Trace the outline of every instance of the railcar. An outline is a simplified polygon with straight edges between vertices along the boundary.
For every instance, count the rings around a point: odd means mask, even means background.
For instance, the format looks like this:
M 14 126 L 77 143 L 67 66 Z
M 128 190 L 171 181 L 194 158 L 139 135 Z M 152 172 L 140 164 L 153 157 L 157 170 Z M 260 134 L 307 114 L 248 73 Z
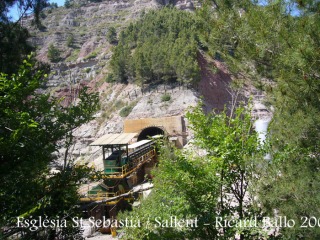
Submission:
M 145 175 L 150 174 L 149 170 L 156 164 L 156 153 L 154 140 L 143 140 L 130 144 L 129 143 L 135 135 L 133 134 L 109 134 L 92 143 L 91 146 L 101 146 L 103 154 L 103 165 L 102 176 L 103 180 L 98 184 L 87 191 L 80 200 L 91 208 L 87 210 L 87 215 L 88 217 L 92 216 L 99 219 L 104 216 L 107 217 L 116 217 L 117 208 L 122 208 L 129 205 L 127 204 L 136 198 L 133 187 L 145 181 Z M 101 208 L 100 215 L 97 215 L 97 210 L 93 210 L 92 206 Z

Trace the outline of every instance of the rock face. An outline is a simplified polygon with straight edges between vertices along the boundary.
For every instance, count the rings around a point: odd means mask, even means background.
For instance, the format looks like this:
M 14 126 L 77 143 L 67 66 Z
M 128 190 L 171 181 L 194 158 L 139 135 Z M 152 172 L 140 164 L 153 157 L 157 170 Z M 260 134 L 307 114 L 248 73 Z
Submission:
M 90 147 L 89 144 L 99 137 L 109 133 L 121 133 L 124 129 L 124 119 L 155 118 L 173 116 L 183 116 L 190 106 L 195 106 L 199 100 L 197 91 L 184 87 L 173 85 L 159 85 L 154 89 L 143 89 L 135 85 L 130 84 L 126 85 L 118 84 L 113 85 L 107 84 L 99 88 L 102 108 L 96 115 L 95 120 L 83 125 L 74 131 L 76 141 L 70 152 L 70 158 L 85 163 L 89 163 L 93 164 L 97 167 L 102 164 L 101 149 L 97 147 Z M 121 117 L 119 114 L 123 107 L 132 105 L 132 110 L 127 117 Z M 65 149 L 61 149 L 58 155 L 58 160 L 63 158 Z M 171 96 L 169 100 L 164 101 L 163 95 Z
M 69 8 L 63 7 L 48 9 L 42 14 L 41 19 L 43 27 L 37 30 L 32 24 L 32 16 L 23 19 L 22 24 L 28 28 L 32 36 L 29 41 L 37 47 L 37 58 L 41 61 L 46 62 L 50 62 L 47 56 L 48 52 L 48 48 L 51 44 L 60 51 L 60 61 L 57 63 L 51 63 L 52 74 L 48 78 L 48 87 L 64 87 L 71 84 L 88 83 L 94 79 L 100 74 L 100 79 L 105 78 L 108 71 L 107 65 L 110 58 L 112 45 L 107 41 L 106 34 L 111 27 L 114 27 L 118 33 L 131 22 L 139 17 L 142 11 L 146 11 L 160 7 L 161 5 L 174 4 L 180 9 L 191 10 L 194 8 L 191 0 L 185 0 L 178 2 L 174 1 L 140 0 L 116 0 L 92 2 L 88 0 L 74 0 Z M 47 90 L 52 92 L 52 89 Z
M 49 45 L 53 45 L 59 50 L 61 59 L 59 63 L 51 63 L 52 74 L 49 77 L 48 87 L 57 87 L 65 85 L 69 85 L 70 81 L 77 83 L 82 82 L 88 82 L 95 78 L 97 74 L 107 71 L 106 66 L 110 57 L 111 47 L 106 38 L 109 27 L 115 27 L 118 32 L 130 22 L 139 17 L 141 11 L 159 7 L 158 3 L 151 0 L 127 0 L 103 1 L 95 3 L 90 3 L 90 1 L 82 0 L 84 1 L 74 1 L 73 5 L 69 8 L 60 7 L 53 9 L 49 9 L 44 12 L 41 19 L 43 27 L 39 30 L 34 28 L 32 24 L 32 16 L 28 17 L 23 20 L 22 24 L 28 28 L 32 36 L 29 41 L 37 47 L 37 57 L 40 61 L 49 62 L 47 55 Z
M 90 3 L 86 0 L 75 0 L 73 6 L 67 9 L 63 7 L 47 10 L 42 17 L 42 22 L 45 27 L 40 30 L 34 29 L 31 23 L 32 17 L 24 19 L 23 24 L 28 27 L 32 35 L 30 42 L 37 46 L 37 56 L 39 60 L 48 62 L 47 53 L 48 47 L 51 43 L 60 51 L 61 61 L 52 65 L 46 91 L 51 93 L 58 97 L 65 97 L 66 101 L 71 101 L 72 97 L 82 87 L 86 85 L 94 91 L 99 92 L 101 105 L 101 110 L 95 114 L 95 119 L 74 131 L 76 141 L 73 147 L 69 150 L 71 159 L 85 163 L 89 162 L 97 167 L 101 162 L 101 150 L 97 147 L 89 147 L 89 144 L 102 135 L 109 133 L 122 133 L 125 119 L 154 118 L 176 116 L 183 116 L 190 106 L 195 106 L 202 95 L 207 111 L 211 111 L 212 108 L 221 109 L 232 100 L 229 87 L 231 79 L 226 67 L 221 62 L 209 62 L 200 52 L 198 60 L 201 70 L 201 81 L 195 86 L 190 87 L 175 85 L 138 86 L 134 85 L 112 84 L 105 81 L 108 71 L 108 65 L 112 52 L 112 45 L 106 40 L 106 35 L 110 27 L 115 27 L 118 33 L 129 23 L 140 16 L 141 11 L 156 8 L 161 4 L 165 5 L 171 3 L 175 4 L 179 9 L 192 10 L 200 4 L 196 1 L 184 0 L 180 1 L 152 0 L 123 0 L 103 1 L 96 3 Z M 268 113 L 265 107 L 261 103 L 258 96 L 254 101 L 257 114 Z M 57 155 L 58 161 L 63 158 L 65 149 L 61 149 Z M 121 112 L 125 107 L 132 109 L 124 116 Z M 246 95 L 256 90 L 247 88 Z M 212 68 L 216 69 L 215 73 Z
M 124 120 L 129 119 L 156 118 L 175 116 L 184 116 L 191 106 L 195 106 L 202 95 L 207 111 L 211 111 L 213 107 L 218 111 L 223 109 L 224 105 L 231 105 L 232 97 L 232 93 L 229 88 L 231 78 L 225 66 L 218 62 L 214 62 L 210 63 L 204 59 L 200 67 L 208 70 L 202 70 L 202 78 L 198 85 L 192 88 L 176 85 L 167 85 L 147 86 L 141 87 L 131 84 L 126 85 L 105 83 L 96 88 L 100 94 L 102 108 L 95 116 L 95 120 L 83 125 L 74 132 L 77 140 L 71 152 L 71 158 L 77 159 L 77 161 L 88 162 L 97 166 L 102 164 L 101 150 L 97 147 L 89 147 L 89 144 L 99 137 L 109 133 L 120 133 L 124 131 Z M 261 111 L 270 114 L 266 108 L 262 105 L 261 100 L 260 92 L 252 88 L 246 87 L 241 96 L 244 101 L 246 96 L 251 93 L 255 93 L 254 98 L 254 109 L 256 117 L 261 117 Z M 120 111 L 127 106 L 131 106 L 132 110 L 126 117 L 120 117 Z M 186 121 L 186 139 L 191 139 L 192 135 Z M 94 86 L 100 80 L 94 79 L 88 84 Z M 214 73 L 210 70 L 214 65 L 217 69 Z M 63 156 L 63 148 L 59 157 Z
M 187 107 L 194 106 L 198 103 L 198 98 L 196 92 L 192 90 L 185 87 L 160 85 L 155 88 L 156 89 L 145 90 L 145 94 L 141 95 L 141 98 L 134 108 L 132 110 L 128 117 L 129 119 L 146 118 L 155 118 L 168 116 L 183 115 Z M 164 100 L 164 96 L 168 96 L 169 100 L 167 101 Z

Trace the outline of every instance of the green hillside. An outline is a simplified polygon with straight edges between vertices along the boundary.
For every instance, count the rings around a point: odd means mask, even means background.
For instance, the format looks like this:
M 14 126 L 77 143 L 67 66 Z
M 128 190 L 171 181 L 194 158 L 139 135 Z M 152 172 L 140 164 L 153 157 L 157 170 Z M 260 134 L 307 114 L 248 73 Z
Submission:
M 79 186 L 92 180 L 102 179 L 101 172 L 75 162 L 74 156 L 70 154 L 76 141 L 75 132 L 89 121 L 95 121 L 100 102 L 104 102 L 101 118 L 105 118 L 117 111 L 119 122 L 112 122 L 113 126 L 118 125 L 133 111 L 136 104 L 147 93 L 132 88 L 135 98 L 131 99 L 130 92 L 123 92 L 124 86 L 149 85 L 146 91 L 158 91 L 157 84 L 170 83 L 197 86 L 198 80 L 205 81 L 204 70 L 213 74 L 222 64 L 227 69 L 232 87 L 225 86 L 230 93 L 232 102 L 223 111 L 203 112 L 207 108 L 200 103 L 186 114 L 181 136 L 190 141 L 184 149 L 176 149 L 165 140 L 158 143 L 159 162 L 157 168 L 144 181 L 153 181 L 153 189 L 148 198 L 138 198 L 140 205 L 131 211 L 119 213 L 119 219 L 140 219 L 140 228 L 120 227 L 124 239 L 320 239 L 320 67 L 320 2 L 310 0 L 282 0 L 261 2 L 248 0 L 221 0 L 203 1 L 201 6 L 193 11 L 182 11 L 173 6 L 161 6 L 153 1 L 102 1 L 71 3 L 68 8 L 48 9 L 45 0 L 3 0 L 0 5 L 0 218 L 0 239 L 83 239 L 80 227 L 72 225 L 74 217 L 80 217 L 82 212 L 79 203 Z M 241 90 L 255 88 L 267 95 L 264 103 L 270 107 L 273 114 L 265 140 L 262 144 L 255 130 L 251 98 L 239 98 Z M 63 100 L 42 92 L 49 75 L 70 82 L 70 105 L 62 105 Z M 168 92 L 164 87 L 161 100 L 149 95 L 148 104 L 161 111 L 174 101 L 177 91 Z M 34 11 L 35 20 L 31 16 L 14 24 L 8 17 L 8 9 L 19 2 L 25 12 Z M 39 225 L 42 217 L 52 221 L 67 222 L 65 227 Z M 30 21 L 37 27 L 31 42 L 23 23 Z M 39 17 L 43 9 L 48 15 L 42 15 L 57 31 L 52 33 L 43 26 Z M 52 172 L 51 166 L 57 164 L 55 155 L 61 148 L 64 153 L 57 172 Z M 88 85 L 105 87 L 101 94 L 80 84 L 84 75 Z M 39 42 L 38 52 L 32 55 L 30 43 Z M 109 23 L 100 25 L 98 10 Z M 212 78 L 207 88 L 216 88 L 216 78 Z M 136 10 L 139 4 L 148 5 L 148 11 Z M 111 126 L 104 126 L 103 133 L 109 132 Z M 25 220 L 23 227 L 18 224 L 19 218 Z M 131 15 L 125 9 L 136 9 Z M 49 59 L 45 65 L 38 59 Z M 70 29 L 77 31 L 73 36 L 69 34 Z M 147 105 L 142 104 L 140 110 L 145 111 Z M 181 104 L 187 103 L 183 94 Z M 76 90 L 71 88 L 72 84 L 79 86 Z M 50 65 L 56 70 L 50 73 Z M 155 101 L 163 105 L 152 105 Z M 123 99 L 115 99 L 122 94 Z M 203 63 L 200 68 L 200 56 Z
M 182 83 L 190 83 L 199 79 L 199 67 L 197 61 L 197 33 L 198 25 L 195 19 L 195 14 L 178 10 L 175 8 L 166 7 L 159 10 L 152 10 L 145 14 L 136 22 L 131 24 L 124 30 L 119 35 L 118 45 L 114 48 L 112 59 L 110 63 L 113 75 L 113 80 L 121 82 L 133 82 L 139 84 L 158 82 L 178 81 Z

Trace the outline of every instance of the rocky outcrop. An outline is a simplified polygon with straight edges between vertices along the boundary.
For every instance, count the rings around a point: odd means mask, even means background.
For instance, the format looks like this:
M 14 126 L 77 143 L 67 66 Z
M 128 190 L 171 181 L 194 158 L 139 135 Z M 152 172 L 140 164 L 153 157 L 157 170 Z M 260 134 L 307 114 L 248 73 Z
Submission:
M 107 42 L 106 33 L 111 26 L 116 27 L 118 31 L 134 19 L 140 16 L 140 12 L 144 9 L 156 8 L 158 6 L 156 2 L 151 0 L 146 0 L 128 1 L 124 0 L 104 1 L 93 3 L 85 0 L 73 1 L 72 7 L 68 8 L 60 7 L 56 9 L 49 9 L 45 11 L 41 20 L 44 27 L 40 30 L 33 27 L 32 22 L 32 17 L 24 18 L 23 23 L 29 30 L 32 36 L 29 41 L 37 47 L 37 56 L 40 61 L 48 62 L 47 54 L 49 45 L 52 44 L 59 50 L 61 59 L 60 63 L 56 64 L 52 64 L 52 73 L 49 77 L 47 87 L 63 87 L 71 82 L 77 83 L 91 81 L 100 74 L 105 75 L 107 63 L 110 57 L 110 49 L 111 45 Z M 47 90 L 52 92 L 52 89 Z
M 123 0 L 103 1 L 94 3 L 84 0 L 77 0 L 75 5 L 68 9 L 62 7 L 45 12 L 42 22 L 46 28 L 41 30 L 35 29 L 31 26 L 32 17 L 23 20 L 33 35 L 30 42 L 37 46 L 38 60 L 47 61 L 47 49 L 51 43 L 60 50 L 61 61 L 52 65 L 52 71 L 47 82 L 47 91 L 65 99 L 64 105 L 72 99 L 83 86 L 89 86 L 92 90 L 99 93 L 101 101 L 101 109 L 95 116 L 94 120 L 82 126 L 74 131 L 76 141 L 74 146 L 70 149 L 70 158 L 83 162 L 89 162 L 97 164 L 96 160 L 100 158 L 101 150 L 96 147 L 89 147 L 90 143 L 95 139 L 107 133 L 122 133 L 124 119 L 154 118 L 176 116 L 183 116 L 190 106 L 195 106 L 202 95 L 208 111 L 214 108 L 222 110 L 224 106 L 232 100 L 228 86 L 232 79 L 227 70 L 226 66 L 219 62 L 210 62 L 200 53 L 198 60 L 201 70 L 201 80 L 198 85 L 190 87 L 175 85 L 136 86 L 131 84 L 126 85 L 106 83 L 105 79 L 108 73 L 108 65 L 112 52 L 112 45 L 107 42 L 106 35 L 110 27 L 115 27 L 118 32 L 134 19 L 139 17 L 143 9 L 151 9 L 159 7 L 159 5 L 175 4 L 179 9 L 192 10 L 199 5 L 197 1 L 185 0 L 172 1 L 168 0 Z M 256 113 L 260 114 L 267 111 L 257 97 L 254 102 Z M 121 117 L 119 113 L 123 108 L 129 106 L 133 109 L 127 117 Z M 65 149 L 59 149 L 58 160 L 63 158 Z M 248 88 L 248 93 L 254 90 Z

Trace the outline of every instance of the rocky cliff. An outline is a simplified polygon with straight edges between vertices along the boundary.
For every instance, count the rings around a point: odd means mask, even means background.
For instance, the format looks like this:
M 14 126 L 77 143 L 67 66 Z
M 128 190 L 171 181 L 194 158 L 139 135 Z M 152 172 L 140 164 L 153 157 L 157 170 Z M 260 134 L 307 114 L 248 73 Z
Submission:
M 139 17 L 143 11 L 147 11 L 169 3 L 165 1 L 145 0 L 134 0 L 104 1 L 93 3 L 82 1 L 77 1 L 69 8 L 62 7 L 46 10 L 42 15 L 42 27 L 38 29 L 32 26 L 32 17 L 25 18 L 22 24 L 28 27 L 32 35 L 29 41 L 37 47 L 37 56 L 39 60 L 51 63 L 52 71 L 45 91 L 50 92 L 54 95 L 65 98 L 65 105 L 70 102 L 75 92 L 84 85 L 88 86 L 94 91 L 99 92 L 101 103 L 101 109 L 95 116 L 95 120 L 84 125 L 75 131 L 76 142 L 70 152 L 72 158 L 82 162 L 93 162 L 99 159 L 100 149 L 87 146 L 96 138 L 108 133 L 122 133 L 124 119 L 154 118 L 159 117 L 184 115 L 188 108 L 196 105 L 202 95 L 208 112 L 211 108 L 221 109 L 233 100 L 234 95 L 229 87 L 232 78 L 224 64 L 207 58 L 204 53 L 199 53 L 198 61 L 201 69 L 201 81 L 195 86 L 163 85 L 157 85 L 139 86 L 107 83 L 106 79 L 108 72 L 108 63 L 112 53 L 113 45 L 108 42 L 106 35 L 110 28 L 115 28 L 118 33 L 130 23 Z M 246 86 L 239 96 L 245 97 L 254 92 L 255 96 L 254 100 L 256 105 L 256 115 L 268 115 L 266 108 L 260 104 L 260 93 L 251 87 Z M 188 1 L 175 1 L 174 4 L 181 9 L 192 10 L 199 3 Z M 50 46 L 55 48 L 59 54 L 59 58 L 52 63 L 48 57 L 48 53 Z M 57 159 L 63 156 L 64 149 L 61 149 Z M 212 71 L 213 66 L 217 71 Z

